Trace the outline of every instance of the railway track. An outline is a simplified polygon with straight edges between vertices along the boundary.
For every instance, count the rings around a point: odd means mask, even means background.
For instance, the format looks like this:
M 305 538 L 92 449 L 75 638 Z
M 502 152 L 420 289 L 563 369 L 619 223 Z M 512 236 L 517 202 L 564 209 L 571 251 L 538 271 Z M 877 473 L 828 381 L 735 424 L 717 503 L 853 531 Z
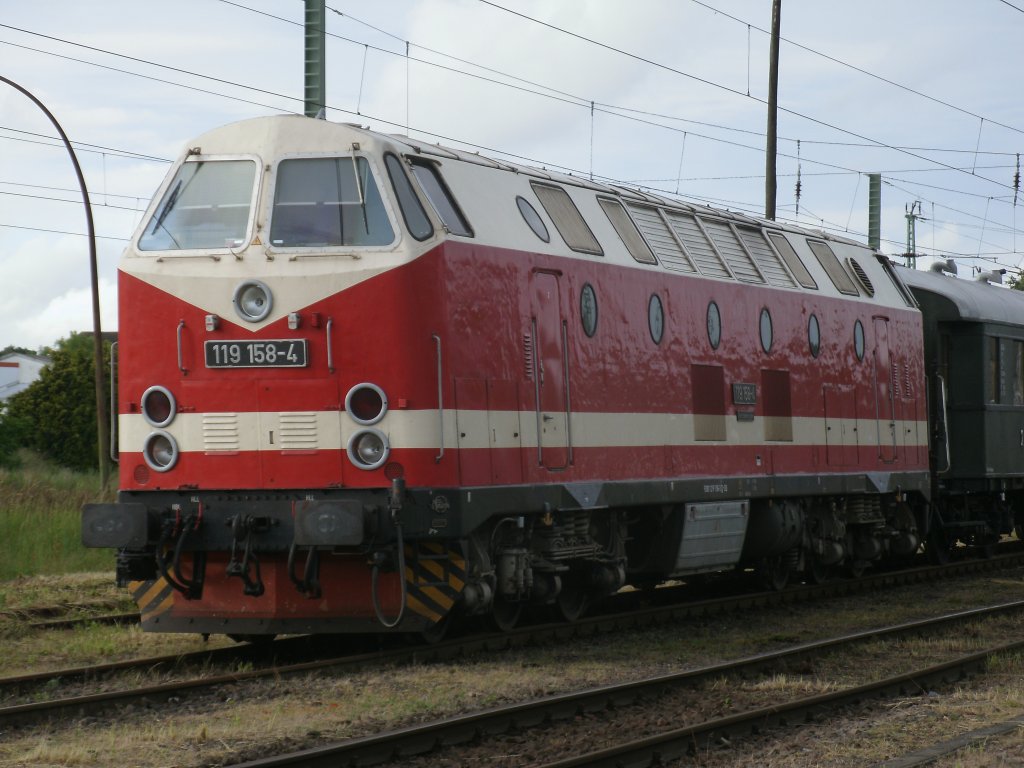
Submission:
M 487 741 L 511 732 L 573 722 L 583 715 L 623 711 L 639 703 L 656 701 L 671 691 L 699 686 L 723 677 L 760 674 L 872 640 L 903 638 L 999 615 L 1024 613 L 1024 600 L 793 646 L 782 650 L 692 670 L 505 706 L 357 739 L 238 764 L 237 768 L 277 768 L 296 765 L 309 766 L 372 765 L 404 760 L 440 759 L 436 752 L 472 742 L 486 750 Z M 981 670 L 992 655 L 1024 649 L 1024 641 L 1016 641 L 874 682 L 818 695 L 783 702 L 621 743 L 609 748 L 548 763 L 544 768 L 568 768 L 578 766 L 620 766 L 663 765 L 719 739 L 737 737 L 803 721 L 874 697 L 906 694 L 961 679 L 964 675 Z M 495 745 L 495 754 L 505 750 Z
M 0 616 L 7 619 L 26 622 L 33 629 L 65 629 L 88 624 L 108 624 L 117 625 L 139 623 L 138 611 L 123 611 L 112 613 L 108 612 L 122 606 L 123 601 L 107 600 L 95 600 L 79 603 L 66 603 L 54 605 L 28 606 L 0 611 Z M 106 613 L 97 613 L 97 611 L 109 611 Z
M 71 681 L 84 682 L 135 670 L 169 670 L 174 672 L 199 666 L 208 672 L 202 676 L 161 684 L 0 706 L 0 730 L 86 714 L 92 716 L 126 704 L 156 702 L 206 693 L 226 685 L 307 674 L 318 671 L 351 672 L 375 666 L 442 661 L 524 645 L 561 642 L 576 638 L 652 626 L 693 618 L 850 594 L 854 592 L 1023 565 L 1024 553 L 1015 553 L 984 561 L 966 561 L 953 566 L 921 568 L 870 576 L 856 581 L 839 581 L 822 585 L 796 587 L 779 592 L 734 595 L 715 599 L 678 603 L 682 589 L 662 589 L 649 593 L 625 593 L 611 604 L 618 612 L 587 618 L 572 624 L 546 624 L 524 627 L 508 633 L 475 634 L 428 646 L 409 647 L 390 638 L 390 645 L 381 650 L 324 657 L 324 649 L 331 648 L 331 639 L 291 638 L 263 646 L 241 646 L 198 652 L 182 656 L 165 656 L 0 679 L 0 699 L 41 695 L 47 691 L 64 689 Z M 209 667 L 232 665 L 244 660 L 256 668 L 209 675 Z M 638 601 L 651 599 L 668 604 L 637 608 Z M 288 658 L 316 658 L 290 663 Z
M 941 758 L 953 754 L 959 750 L 986 743 L 995 738 L 1009 734 L 1024 727 L 1024 714 L 1015 718 L 986 727 L 978 729 L 962 735 L 878 764 L 874 768 L 915 768 L 932 764 Z
M 523 626 L 511 632 L 496 634 L 485 633 L 427 646 L 409 647 L 393 637 L 362 638 L 362 645 L 352 657 L 375 656 L 367 649 L 382 645 L 389 652 L 383 660 L 400 663 L 404 660 L 442 660 L 495 647 L 512 647 L 694 618 L 855 594 L 865 591 L 1024 566 L 1024 552 L 1016 546 L 1013 551 L 985 560 L 970 560 L 942 566 L 927 566 L 868 575 L 856 580 L 837 580 L 817 585 L 796 585 L 782 591 L 736 592 L 743 584 L 725 585 L 733 591 L 719 597 L 693 601 L 685 587 L 670 587 L 644 592 L 624 592 L 607 600 L 604 612 L 569 624 L 558 623 Z M 102 678 L 116 673 L 250 662 L 268 666 L 281 659 L 320 654 L 335 641 L 295 637 L 254 645 L 248 644 L 181 654 L 151 657 L 0 678 L 0 701 L 37 690 L 57 688 L 59 684 Z M 7 612 L 30 618 L 69 608 L 63 606 L 20 609 Z M 333 655 L 321 662 L 328 665 L 344 661 Z

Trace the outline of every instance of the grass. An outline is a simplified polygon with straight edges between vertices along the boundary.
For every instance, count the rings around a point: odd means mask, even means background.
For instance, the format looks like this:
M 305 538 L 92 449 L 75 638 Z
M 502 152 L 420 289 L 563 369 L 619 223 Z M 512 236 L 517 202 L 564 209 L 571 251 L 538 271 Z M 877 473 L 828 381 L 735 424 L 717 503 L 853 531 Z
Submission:
M 80 509 L 85 502 L 113 501 L 114 491 L 101 492 L 98 473 L 81 473 L 56 466 L 31 453 L 23 452 L 20 456 L 22 465 L 16 469 L 0 469 L 0 541 L 2 545 L 0 561 L 0 581 L 30 575 L 72 573 L 86 571 L 113 570 L 113 553 L 108 550 L 85 549 L 80 542 Z

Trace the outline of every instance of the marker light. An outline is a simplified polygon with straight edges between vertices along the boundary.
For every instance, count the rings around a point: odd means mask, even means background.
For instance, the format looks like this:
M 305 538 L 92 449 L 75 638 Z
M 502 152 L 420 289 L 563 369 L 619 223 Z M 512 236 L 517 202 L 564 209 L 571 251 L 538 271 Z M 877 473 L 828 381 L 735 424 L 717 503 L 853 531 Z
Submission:
M 141 399 L 141 410 L 146 421 L 154 427 L 161 428 L 168 426 L 173 420 L 176 414 L 176 402 L 172 393 L 166 388 L 162 386 L 151 386 L 144 393 Z

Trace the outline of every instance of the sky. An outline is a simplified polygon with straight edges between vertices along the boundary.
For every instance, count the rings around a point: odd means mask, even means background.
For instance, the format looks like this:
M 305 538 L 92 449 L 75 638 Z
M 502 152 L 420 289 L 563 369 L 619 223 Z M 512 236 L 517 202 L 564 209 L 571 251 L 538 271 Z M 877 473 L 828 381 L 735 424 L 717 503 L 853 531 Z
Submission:
M 569 172 L 763 216 L 771 0 L 327 0 L 327 118 Z M 1024 192 L 1019 191 L 1019 153 L 1024 152 L 1023 46 L 1024 0 L 933 0 L 929 2 L 782 0 L 779 88 L 777 218 L 867 241 L 868 173 L 882 173 L 882 251 L 903 264 L 910 206 L 914 206 L 919 269 L 937 257 L 955 257 L 962 278 L 978 270 L 1005 269 L 1017 275 L 1024 260 Z M 116 265 L 155 189 L 189 139 L 221 124 L 260 115 L 303 112 L 303 2 L 299 0 L 110 0 L 88 4 L 76 0 L 0 0 L 0 74 L 34 94 L 57 118 L 76 150 L 89 190 L 97 236 L 103 330 L 117 330 Z M 44 113 L 15 89 L 0 81 L 0 348 L 13 344 L 35 350 L 92 326 L 85 213 L 71 162 Z

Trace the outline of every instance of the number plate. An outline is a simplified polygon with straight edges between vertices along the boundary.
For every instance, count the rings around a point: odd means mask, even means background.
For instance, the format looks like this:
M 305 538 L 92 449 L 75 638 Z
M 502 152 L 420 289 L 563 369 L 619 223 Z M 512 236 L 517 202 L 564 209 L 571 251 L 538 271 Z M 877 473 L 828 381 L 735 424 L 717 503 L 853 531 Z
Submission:
M 205 341 L 205 362 L 207 368 L 252 368 L 275 367 L 307 367 L 307 342 L 304 338 L 292 340 L 216 341 L 209 340 Z

